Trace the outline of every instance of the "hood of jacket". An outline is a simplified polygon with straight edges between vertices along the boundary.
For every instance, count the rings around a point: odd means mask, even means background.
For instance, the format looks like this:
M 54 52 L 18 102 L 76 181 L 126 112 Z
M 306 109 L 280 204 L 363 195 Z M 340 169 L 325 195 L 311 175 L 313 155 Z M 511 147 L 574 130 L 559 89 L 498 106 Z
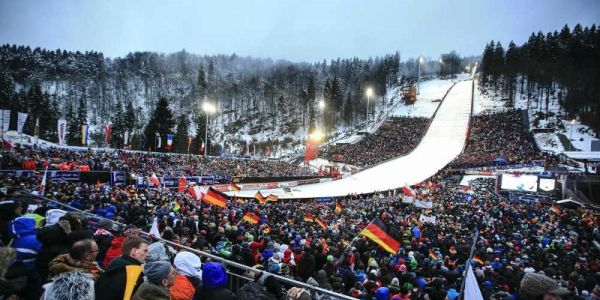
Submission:
M 26 235 L 33 235 L 37 234 L 36 222 L 35 219 L 27 217 L 19 217 L 10 222 L 10 235 L 16 238 L 20 238 Z
M 201 278 L 202 276 L 202 266 L 200 258 L 196 255 L 190 252 L 179 252 L 175 257 L 174 262 L 174 266 L 178 274 L 185 275 L 185 276 Z
M 220 288 L 225 287 L 228 281 L 228 278 L 224 268 L 220 263 L 210 262 L 205 263 L 202 269 L 202 278 L 203 286 L 209 289 L 216 289 Z

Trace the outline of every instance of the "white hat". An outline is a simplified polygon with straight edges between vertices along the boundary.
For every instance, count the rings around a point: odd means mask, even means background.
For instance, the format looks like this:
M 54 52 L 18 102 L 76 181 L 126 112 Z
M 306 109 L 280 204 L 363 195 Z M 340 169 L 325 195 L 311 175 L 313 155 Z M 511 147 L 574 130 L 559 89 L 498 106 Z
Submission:
M 46 212 L 46 226 L 54 225 L 54 224 L 58 223 L 59 219 L 67 213 L 66 211 L 59 209 L 51 209 Z

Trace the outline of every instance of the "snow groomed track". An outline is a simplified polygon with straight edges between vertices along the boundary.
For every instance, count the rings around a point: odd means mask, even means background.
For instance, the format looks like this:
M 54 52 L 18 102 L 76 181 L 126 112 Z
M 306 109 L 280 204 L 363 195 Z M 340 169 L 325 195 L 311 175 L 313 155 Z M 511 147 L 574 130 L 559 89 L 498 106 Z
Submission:
M 471 113 L 472 93 L 472 80 L 465 80 L 457 83 L 450 91 L 440 106 L 428 130 L 419 145 L 409 154 L 365 170 L 348 177 L 335 181 L 293 187 L 291 192 L 284 192 L 282 188 L 266 190 L 260 190 L 263 195 L 274 194 L 282 198 L 306 198 L 344 196 L 352 193 L 361 194 L 387 190 L 401 187 L 405 184 L 411 185 L 421 182 L 433 175 L 459 155 L 464 147 Z M 243 190 L 234 195 L 244 197 L 253 197 L 257 190 Z

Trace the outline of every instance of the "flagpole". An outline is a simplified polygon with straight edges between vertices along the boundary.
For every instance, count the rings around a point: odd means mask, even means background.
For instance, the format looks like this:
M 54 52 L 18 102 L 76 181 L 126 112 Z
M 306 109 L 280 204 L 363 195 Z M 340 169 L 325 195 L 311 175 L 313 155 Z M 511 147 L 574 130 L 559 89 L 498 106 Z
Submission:
M 353 238 L 350 243 L 345 249 L 346 250 L 350 248 L 357 239 L 358 241 L 360 234 L 361 236 L 362 231 L 366 228 L 373 223 L 376 217 L 374 218 Z M 347 251 L 344 251 L 344 252 L 345 253 Z
M 459 294 L 459 298 L 457 299 L 464 299 L 464 292 L 466 280 L 467 272 L 473 256 L 474 254 L 479 233 L 479 229 L 475 228 L 475 234 L 472 246 L 471 247 L 469 257 L 465 266 L 466 266 L 463 277 Z

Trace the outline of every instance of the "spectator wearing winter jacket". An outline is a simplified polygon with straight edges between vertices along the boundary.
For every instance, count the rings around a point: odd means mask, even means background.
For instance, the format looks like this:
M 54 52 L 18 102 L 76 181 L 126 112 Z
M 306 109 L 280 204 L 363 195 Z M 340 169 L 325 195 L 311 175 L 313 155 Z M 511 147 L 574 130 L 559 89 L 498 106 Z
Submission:
M 41 276 L 42 280 L 46 281 L 48 276 L 48 266 L 51 261 L 60 254 L 64 254 L 68 252 L 70 247 L 68 239 L 68 236 L 71 232 L 71 227 L 68 221 L 60 218 L 64 216 L 67 212 L 57 209 L 47 210 L 46 217 L 46 226 L 37 232 L 37 239 L 42 243 L 42 247 L 39 251 L 37 256 L 35 268 Z
M 52 281 L 44 285 L 44 294 L 41 300 L 69 299 L 86 300 L 93 300 L 95 292 L 93 276 L 88 273 L 80 271 L 73 271 L 69 272 L 66 272 L 59 275 Z
M 90 239 L 86 239 L 77 242 L 72 246 L 69 252 L 58 256 L 49 263 L 49 279 L 52 279 L 61 273 L 77 271 L 82 271 L 91 274 L 95 280 L 98 279 L 103 271 L 96 262 L 96 257 L 99 250 L 96 242 Z
M 228 283 L 228 276 L 222 264 L 214 262 L 209 262 L 204 264 L 202 271 L 202 287 L 199 294 L 200 298 L 197 300 L 236 300 L 238 299 L 237 295 L 226 287 Z
M 30 269 L 35 268 L 35 261 L 38 255 L 38 251 L 42 248 L 42 244 L 37 240 L 36 236 L 38 231 L 36 227 L 35 219 L 27 217 L 19 217 L 10 222 L 10 235 L 13 239 L 12 246 L 16 250 L 17 254 L 16 260 L 21 262 Z
M 102 265 L 106 270 L 112 261 L 112 260 L 122 255 L 122 247 L 124 240 L 128 237 L 133 236 L 138 237 L 140 230 L 132 225 L 125 227 L 121 235 L 116 236 L 112 238 L 110 246 L 106 252 L 104 260 Z
M 174 284 L 170 291 L 171 300 L 187 300 L 199 298 L 199 290 L 201 286 L 201 279 L 202 275 L 200 258 L 196 255 L 190 252 L 180 252 L 175 257 L 174 262 L 174 266 L 177 273 Z
M 99 251 L 96 259 L 99 264 L 103 267 L 104 260 L 114 238 L 114 234 L 110 231 L 112 228 L 112 223 L 108 220 L 101 220 L 98 225 L 98 229 L 94 233 L 94 237 L 93 237 L 96 242 L 98 246 Z
M 140 237 L 132 236 L 125 239 L 123 243 L 122 250 L 123 255 L 114 259 L 110 264 L 105 272 L 98 280 L 95 287 L 96 291 L 96 300 L 126 299 L 130 299 L 133 294 L 142 283 L 143 279 L 142 269 L 141 265 L 145 263 L 148 252 L 148 242 Z
M 144 273 L 146 277 L 146 281 L 139 287 L 133 296 L 131 300 L 167 300 L 171 299 L 170 294 L 170 290 L 175 281 L 176 272 L 169 262 L 163 261 L 157 261 L 155 262 L 149 262 L 144 265 Z

